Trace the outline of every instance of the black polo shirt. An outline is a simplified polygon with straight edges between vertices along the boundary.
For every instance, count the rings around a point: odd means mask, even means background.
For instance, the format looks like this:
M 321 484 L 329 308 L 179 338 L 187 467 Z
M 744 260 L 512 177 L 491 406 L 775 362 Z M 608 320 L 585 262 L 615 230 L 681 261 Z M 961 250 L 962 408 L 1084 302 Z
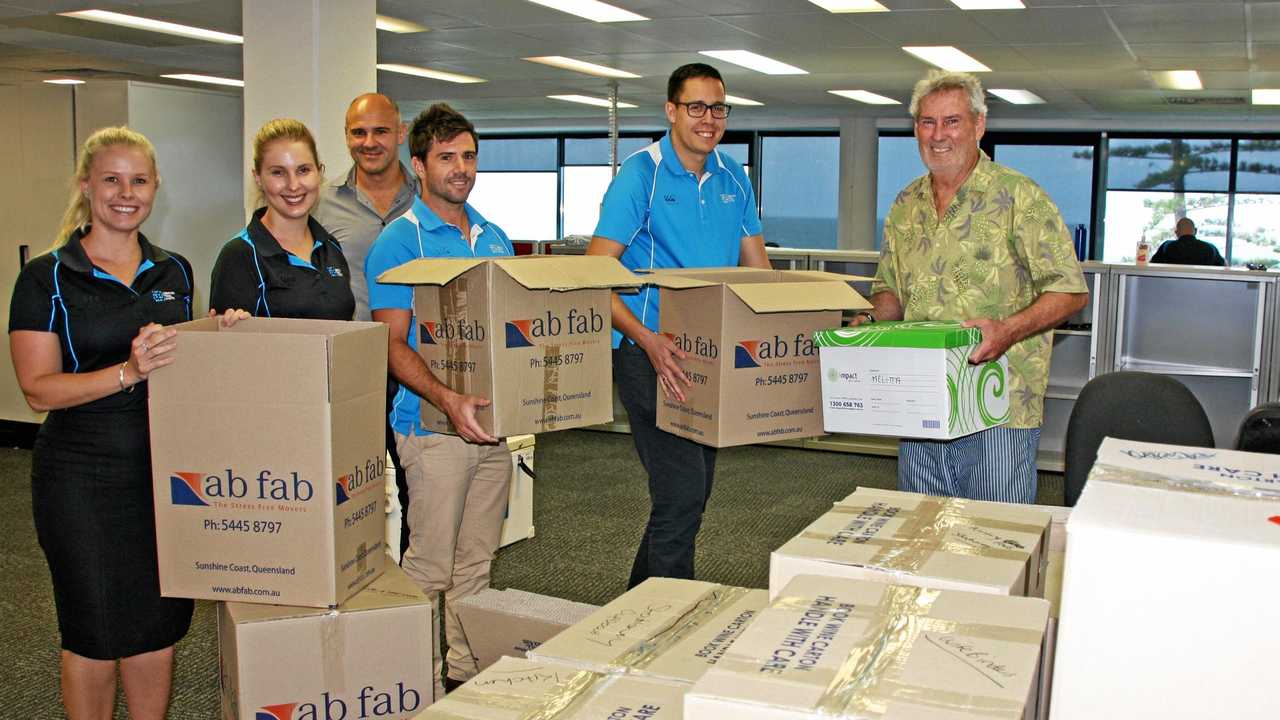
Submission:
M 267 208 L 260 208 L 253 215 L 248 226 L 224 245 L 213 268 L 210 295 L 210 307 L 220 312 L 230 308 L 246 310 L 256 316 L 340 320 L 351 320 L 355 310 L 355 300 L 350 287 L 349 269 L 340 245 L 313 217 L 307 220 L 315 243 L 309 259 L 302 259 L 284 250 L 261 220 Z
M 80 243 L 88 227 L 75 231 L 63 247 L 32 259 L 19 273 L 11 300 L 9 331 L 26 330 L 55 333 L 60 341 L 63 372 L 80 373 L 115 366 L 129 359 L 131 344 L 141 327 L 149 323 L 168 325 L 192 319 L 192 269 L 187 259 L 150 244 L 140 233 L 138 239 L 143 258 L 129 286 L 92 264 Z M 77 407 L 81 410 L 110 411 L 146 408 L 146 395 L 144 383 L 136 392 L 114 394 Z

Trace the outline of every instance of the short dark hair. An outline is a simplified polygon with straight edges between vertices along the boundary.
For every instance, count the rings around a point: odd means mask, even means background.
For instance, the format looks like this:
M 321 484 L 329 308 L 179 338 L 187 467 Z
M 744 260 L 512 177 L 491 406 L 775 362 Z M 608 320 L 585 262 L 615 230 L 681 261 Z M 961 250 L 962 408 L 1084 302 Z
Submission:
M 472 123 L 446 103 L 436 103 L 420 113 L 414 120 L 410 133 L 410 155 L 425 163 L 427 155 L 434 141 L 447 142 L 464 132 L 470 133 L 477 149 L 479 143 L 478 136 Z
M 724 81 L 718 70 L 711 66 L 703 63 L 690 63 L 679 67 L 670 75 L 667 86 L 667 102 L 677 102 L 686 80 L 694 78 L 709 78 L 719 81 L 723 87 Z

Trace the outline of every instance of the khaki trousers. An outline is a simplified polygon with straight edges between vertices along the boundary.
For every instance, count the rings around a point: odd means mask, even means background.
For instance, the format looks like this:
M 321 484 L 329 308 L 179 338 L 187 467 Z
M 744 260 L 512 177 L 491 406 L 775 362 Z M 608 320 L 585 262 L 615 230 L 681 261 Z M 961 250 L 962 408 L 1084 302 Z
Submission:
M 409 497 L 408 514 L 409 546 L 400 563 L 405 572 L 434 601 L 444 596 L 444 626 L 448 649 L 448 677 L 464 682 L 478 674 L 477 663 L 454 609 L 456 601 L 489 587 L 491 563 L 497 550 L 507 504 L 511 470 L 510 452 L 505 441 L 492 445 L 475 445 L 451 435 L 439 434 L 420 436 L 396 433 L 397 448 L 406 477 Z M 441 662 L 437 657 L 437 681 Z

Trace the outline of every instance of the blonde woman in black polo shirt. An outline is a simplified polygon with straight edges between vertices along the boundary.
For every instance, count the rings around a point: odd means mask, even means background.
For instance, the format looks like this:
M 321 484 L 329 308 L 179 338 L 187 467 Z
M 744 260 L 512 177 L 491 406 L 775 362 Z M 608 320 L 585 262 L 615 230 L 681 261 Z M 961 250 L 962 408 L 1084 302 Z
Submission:
M 319 198 L 323 166 L 319 161 L 314 138 L 303 122 L 283 117 L 266 123 L 254 139 L 253 176 L 260 191 L 259 206 L 247 226 L 223 246 L 212 273 L 210 305 L 214 309 L 245 308 L 256 316 L 348 320 L 355 314 L 355 300 L 350 287 L 350 272 L 339 243 L 310 215 Z
M 172 362 L 175 331 L 164 326 L 192 319 L 192 268 L 186 259 L 151 244 L 138 230 L 150 213 L 159 183 L 153 145 L 142 135 L 123 127 L 100 129 L 85 141 L 72 182 L 72 194 L 53 248 L 24 266 L 14 286 L 9 323 L 11 351 L 17 380 L 31 408 L 49 413 L 38 434 L 33 452 L 32 495 L 36 533 L 50 567 L 62 647 L 61 670 L 63 701 L 69 718 L 110 718 L 115 699 L 117 663 L 132 719 L 163 718 L 169 702 L 174 643 L 185 635 L 191 619 L 192 601 L 159 596 L 145 382 L 151 372 Z

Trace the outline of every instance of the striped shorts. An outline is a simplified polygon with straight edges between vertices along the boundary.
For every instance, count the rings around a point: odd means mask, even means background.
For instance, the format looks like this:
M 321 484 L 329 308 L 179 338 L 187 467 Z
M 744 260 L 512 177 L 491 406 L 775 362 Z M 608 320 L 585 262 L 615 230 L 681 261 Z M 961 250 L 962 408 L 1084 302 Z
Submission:
M 898 474 L 898 490 L 931 495 L 1016 503 L 1035 503 L 1037 491 L 1036 458 L 1040 433 L 1040 428 L 1019 429 L 996 427 L 949 441 L 902 440 L 899 449 Z

